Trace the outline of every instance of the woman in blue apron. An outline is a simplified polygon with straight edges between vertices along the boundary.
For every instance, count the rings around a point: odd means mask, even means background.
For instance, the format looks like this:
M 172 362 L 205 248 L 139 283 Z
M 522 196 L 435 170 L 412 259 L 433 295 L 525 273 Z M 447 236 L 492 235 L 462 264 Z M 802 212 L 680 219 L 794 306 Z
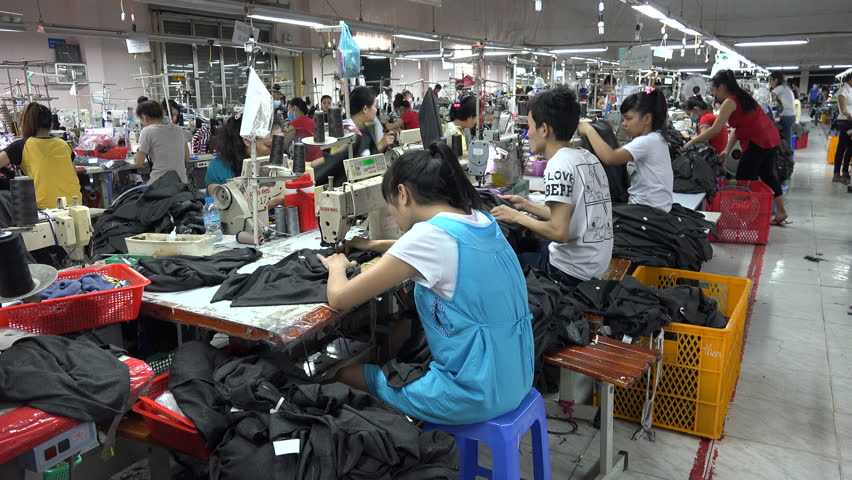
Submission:
M 424 376 L 400 388 L 390 387 L 382 369 L 375 365 L 360 365 L 340 370 L 338 380 L 371 393 L 395 406 L 411 417 L 442 424 L 466 424 L 488 420 L 514 410 L 530 390 L 533 378 L 533 338 L 525 278 L 515 255 L 493 217 L 482 211 L 479 196 L 468 180 L 457 159 L 447 145 L 437 141 L 424 151 L 409 152 L 391 165 L 383 180 L 382 189 L 391 214 L 405 233 L 399 240 L 374 241 L 362 239 L 352 243 L 353 247 L 385 253 L 376 265 L 351 280 L 347 280 L 346 270 L 352 263 L 342 254 L 320 258 L 329 270 L 328 297 L 330 306 L 337 309 L 351 309 L 410 279 L 414 280 L 417 309 L 434 359 Z

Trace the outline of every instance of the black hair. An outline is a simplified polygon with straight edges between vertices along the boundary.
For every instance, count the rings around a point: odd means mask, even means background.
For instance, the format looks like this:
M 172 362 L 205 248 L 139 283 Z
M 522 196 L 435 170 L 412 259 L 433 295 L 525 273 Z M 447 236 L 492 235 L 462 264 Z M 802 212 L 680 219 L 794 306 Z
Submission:
M 697 107 L 704 111 L 709 110 L 709 107 L 703 99 L 697 97 L 693 97 L 688 100 L 686 104 L 686 110 L 690 111 Z
M 474 210 L 482 210 L 482 203 L 478 193 L 469 180 L 459 163 L 458 159 L 447 144 L 439 140 L 431 144 L 427 150 L 409 151 L 391 164 L 384 176 L 382 184 L 382 193 L 386 202 L 391 203 L 395 202 L 398 196 L 398 185 L 405 185 L 418 204 L 426 205 L 444 202 L 469 214 Z
M 50 110 L 47 106 L 34 102 L 30 102 L 25 108 L 22 115 L 21 128 L 23 138 L 35 137 L 40 129 L 50 129 L 52 126 L 52 115 Z
M 433 89 L 435 91 L 441 91 L 442 89 L 442 85 L 437 83 Z
M 576 132 L 580 117 L 580 108 L 576 93 L 567 86 L 559 86 L 553 89 L 546 90 L 531 98 L 529 102 L 529 110 L 532 117 L 539 128 L 546 123 L 554 132 L 556 140 L 563 141 L 569 141 Z
M 375 102 L 376 96 L 372 89 L 362 86 L 354 89 L 350 94 L 350 115 L 354 115 L 360 112 L 365 108 L 368 108 L 373 106 Z
M 783 73 L 782 72 L 775 70 L 777 71 L 772 71 L 770 74 L 770 78 L 776 80 L 779 86 L 780 85 L 785 85 L 785 77 Z
M 137 99 L 137 104 L 145 102 L 149 100 L 147 96 L 139 96 Z
M 243 115 L 236 115 L 228 118 L 224 123 L 222 127 L 217 129 L 215 137 L 211 141 L 211 145 L 219 156 L 235 175 L 241 175 L 243 160 L 249 156 L 246 153 L 246 146 L 240 134 Z M 278 116 L 273 116 L 273 122 L 272 129 L 280 128 Z
M 290 100 L 289 105 L 300 110 L 304 116 L 308 113 L 308 108 L 305 102 L 300 98 L 297 97 Z
M 462 99 L 460 103 L 453 104 L 449 112 L 449 117 L 450 121 L 458 120 L 463 121 L 476 116 L 476 98 L 473 96 L 469 96 Z
M 329 95 L 323 95 L 320 100 L 320 104 L 321 103 L 326 99 L 332 100 L 332 97 Z
M 398 109 L 403 107 L 406 108 L 410 109 L 411 105 L 409 101 L 401 97 L 399 98 L 394 99 L 393 106 L 394 109 Z
M 652 129 L 655 131 L 662 130 L 665 126 L 667 119 L 667 104 L 665 96 L 660 90 L 655 88 L 648 93 L 645 91 L 635 93 L 625 98 L 620 107 L 620 113 L 623 115 L 630 111 L 635 111 L 642 115 L 651 114 L 652 118 Z
M 154 100 L 148 100 L 141 103 L 137 104 L 136 113 L 137 117 L 141 118 L 143 114 L 144 115 L 150 118 L 155 119 L 157 118 L 162 119 L 164 115 L 163 107 L 160 103 Z
M 758 103 L 752 96 L 738 85 L 734 72 L 731 70 L 721 70 L 711 80 L 712 86 L 717 87 L 723 84 L 731 95 L 732 93 L 737 99 L 745 112 L 749 112 L 758 108 Z

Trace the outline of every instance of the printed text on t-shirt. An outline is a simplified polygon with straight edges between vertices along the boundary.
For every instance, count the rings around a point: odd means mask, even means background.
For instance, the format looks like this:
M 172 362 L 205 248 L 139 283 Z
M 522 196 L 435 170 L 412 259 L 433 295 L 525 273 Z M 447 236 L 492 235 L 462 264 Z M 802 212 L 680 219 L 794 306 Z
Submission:
M 545 196 L 570 197 L 572 196 L 574 185 L 574 175 L 572 172 L 558 171 L 548 173 L 545 182 Z

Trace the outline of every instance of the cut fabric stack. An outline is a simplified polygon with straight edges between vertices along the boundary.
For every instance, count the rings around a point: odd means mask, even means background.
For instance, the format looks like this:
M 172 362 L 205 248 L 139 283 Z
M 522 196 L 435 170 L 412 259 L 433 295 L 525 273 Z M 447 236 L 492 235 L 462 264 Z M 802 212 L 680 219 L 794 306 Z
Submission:
M 672 160 L 672 167 L 674 174 L 674 192 L 690 194 L 695 193 L 705 193 L 709 199 L 716 194 L 716 178 L 724 175 L 724 169 L 719 162 L 718 155 L 712 146 L 705 144 L 699 144 Z
M 448 479 L 457 477 L 458 455 L 453 437 L 438 431 L 425 433 L 398 411 L 372 396 L 339 383 L 323 385 L 309 383 L 304 373 L 293 365 L 285 353 L 266 350 L 244 357 L 232 357 L 206 344 L 191 341 L 176 351 L 169 379 L 170 388 L 181 409 L 193 421 L 209 447 L 215 448 L 211 463 L 210 480 L 251 479 L 400 479 L 405 480 Z
M 614 205 L 613 212 L 614 233 L 615 233 L 613 257 L 627 259 L 638 265 L 664 267 L 700 271 L 703 264 L 712 258 L 713 251 L 707 235 L 713 230 L 713 225 L 705 220 L 701 214 L 675 203 L 668 214 L 658 209 L 641 205 Z
M 92 243 L 94 255 L 128 253 L 125 238 L 142 233 L 169 233 L 177 226 L 177 234 L 203 234 L 205 230 L 203 223 L 202 209 L 204 204 L 204 196 L 182 183 L 177 173 L 173 171 L 168 171 L 144 191 L 138 190 L 124 194 L 111 205 L 97 221 L 94 227 Z

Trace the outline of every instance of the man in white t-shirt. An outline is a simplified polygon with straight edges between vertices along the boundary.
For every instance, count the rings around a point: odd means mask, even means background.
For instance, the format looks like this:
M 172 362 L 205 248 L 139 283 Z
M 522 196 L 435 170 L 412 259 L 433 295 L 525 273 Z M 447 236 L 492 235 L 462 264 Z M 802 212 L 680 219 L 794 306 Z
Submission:
M 600 278 L 606 270 L 610 261 L 613 245 L 612 207 L 607 176 L 599 160 L 585 149 L 569 149 L 569 142 L 578 127 L 580 109 L 575 92 L 566 87 L 559 87 L 541 93 L 530 100 L 530 112 L 528 116 L 530 147 L 532 153 L 543 155 L 548 161 L 544 176 L 546 205 L 540 205 L 518 196 L 505 196 L 518 210 L 505 206 L 498 206 L 490 212 L 497 220 L 519 224 L 531 230 L 541 237 L 552 242 L 548 247 L 548 261 L 545 266 L 558 282 L 571 286 L 593 278 Z M 526 215 L 522 212 L 528 212 L 538 218 Z

